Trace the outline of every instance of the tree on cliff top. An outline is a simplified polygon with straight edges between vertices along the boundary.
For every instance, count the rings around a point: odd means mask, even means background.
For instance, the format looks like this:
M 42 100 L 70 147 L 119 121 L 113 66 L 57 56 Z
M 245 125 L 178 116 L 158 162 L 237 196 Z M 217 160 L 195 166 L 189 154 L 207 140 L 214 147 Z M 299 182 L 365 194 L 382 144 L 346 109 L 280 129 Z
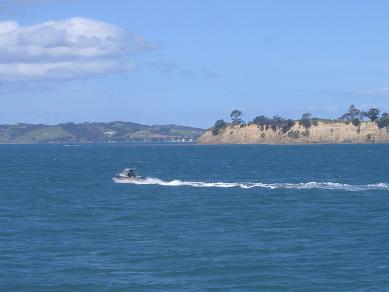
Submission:
M 230 115 L 230 116 L 232 120 L 232 122 L 234 125 L 239 124 L 243 121 L 241 120 L 242 112 L 239 110 L 233 110 Z
M 351 105 L 349 108 L 349 112 L 351 119 L 352 120 L 353 120 L 357 118 L 359 119 L 361 111 L 354 105 Z
M 267 117 L 263 115 L 259 116 L 258 116 L 254 118 L 252 122 L 256 125 L 259 126 L 269 125 L 271 121 L 272 120 Z
M 301 124 L 305 129 L 309 129 L 312 125 L 312 114 L 310 113 L 304 113 L 302 116 L 302 117 L 299 122 L 300 126 Z
M 339 119 L 345 121 L 352 122 L 357 119 L 362 121 L 365 115 L 365 112 L 359 110 L 355 105 L 351 105 L 346 113 L 342 115 Z
M 369 110 L 366 115 L 371 121 L 377 121 L 379 119 L 379 115 L 380 111 L 378 108 L 373 108 L 369 109 Z
M 227 123 L 222 119 L 220 119 L 216 121 L 212 129 L 212 134 L 214 135 L 218 135 L 220 132 L 221 131 L 226 127 L 227 127 Z
M 385 128 L 389 129 L 389 115 L 388 113 L 384 113 L 380 116 L 382 117 L 376 121 L 378 126 L 380 129 Z

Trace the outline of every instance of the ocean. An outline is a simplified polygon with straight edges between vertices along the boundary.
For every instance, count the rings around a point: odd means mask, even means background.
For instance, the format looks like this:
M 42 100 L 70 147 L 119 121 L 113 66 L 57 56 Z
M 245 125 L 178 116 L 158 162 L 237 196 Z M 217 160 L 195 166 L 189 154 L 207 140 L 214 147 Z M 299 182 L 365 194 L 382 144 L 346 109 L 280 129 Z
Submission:
M 80 145 L 0 145 L 0 291 L 94 291 L 98 290 L 153 291 L 196 291 L 217 289 L 235 291 L 277 291 L 282 290 L 328 291 L 389 290 L 389 145 L 246 145 L 136 144 L 84 144 Z M 145 182 L 136 184 L 119 183 L 112 178 L 124 168 L 136 165 L 141 175 L 147 177 Z

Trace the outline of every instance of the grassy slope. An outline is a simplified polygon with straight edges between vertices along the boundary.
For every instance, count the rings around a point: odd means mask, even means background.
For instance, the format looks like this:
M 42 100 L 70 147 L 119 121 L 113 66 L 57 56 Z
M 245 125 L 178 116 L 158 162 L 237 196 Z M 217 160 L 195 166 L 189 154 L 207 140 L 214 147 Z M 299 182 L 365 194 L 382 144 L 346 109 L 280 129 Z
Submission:
M 0 125 L 0 143 L 38 143 L 61 142 L 106 142 L 111 141 L 120 142 L 143 141 L 173 141 L 184 138 L 195 140 L 199 135 L 203 133 L 203 129 L 172 125 L 156 125 L 150 126 L 127 122 L 113 122 L 111 123 L 83 123 L 79 124 L 69 123 L 54 126 L 25 124 L 7 125 Z
M 46 127 L 28 132 L 20 136 L 16 137 L 13 141 L 15 143 L 40 143 L 54 141 L 52 142 L 59 141 L 60 141 L 65 138 L 74 138 L 74 135 L 62 129 L 62 127 L 58 126 L 54 126 L 50 127 Z

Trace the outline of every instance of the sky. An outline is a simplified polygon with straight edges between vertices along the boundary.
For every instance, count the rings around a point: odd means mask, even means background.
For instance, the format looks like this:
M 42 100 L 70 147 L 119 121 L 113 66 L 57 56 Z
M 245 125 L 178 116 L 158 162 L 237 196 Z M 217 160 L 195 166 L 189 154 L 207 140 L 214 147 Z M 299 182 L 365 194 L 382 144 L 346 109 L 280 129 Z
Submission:
M 287 118 L 299 118 L 302 113 L 309 112 L 318 117 L 338 118 L 352 103 L 363 110 L 377 106 L 383 111 L 389 111 L 389 1 L 335 0 L 320 1 L 204 0 L 104 0 L 0 0 L 0 123 L 37 123 L 130 121 L 147 124 L 178 124 L 208 128 L 220 117 L 228 121 L 231 110 L 238 109 L 243 112 L 243 119 L 250 120 L 258 115 L 272 116 L 277 114 Z

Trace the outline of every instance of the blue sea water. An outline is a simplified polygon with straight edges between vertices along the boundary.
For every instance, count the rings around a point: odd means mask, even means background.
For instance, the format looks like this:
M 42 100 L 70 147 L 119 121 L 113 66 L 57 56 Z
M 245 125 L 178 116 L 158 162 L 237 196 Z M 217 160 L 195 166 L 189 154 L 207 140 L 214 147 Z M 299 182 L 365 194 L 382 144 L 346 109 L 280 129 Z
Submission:
M 0 145 L 0 290 L 55 291 L 95 290 L 160 291 L 191 291 L 211 289 L 232 290 L 301 290 L 310 291 L 389 290 L 389 145 L 309 145 L 287 146 L 243 145 L 218 146 L 147 144 L 94 144 L 90 145 Z M 117 184 L 112 178 L 119 170 L 134 164 L 139 167 L 141 175 L 149 177 L 144 184 Z

